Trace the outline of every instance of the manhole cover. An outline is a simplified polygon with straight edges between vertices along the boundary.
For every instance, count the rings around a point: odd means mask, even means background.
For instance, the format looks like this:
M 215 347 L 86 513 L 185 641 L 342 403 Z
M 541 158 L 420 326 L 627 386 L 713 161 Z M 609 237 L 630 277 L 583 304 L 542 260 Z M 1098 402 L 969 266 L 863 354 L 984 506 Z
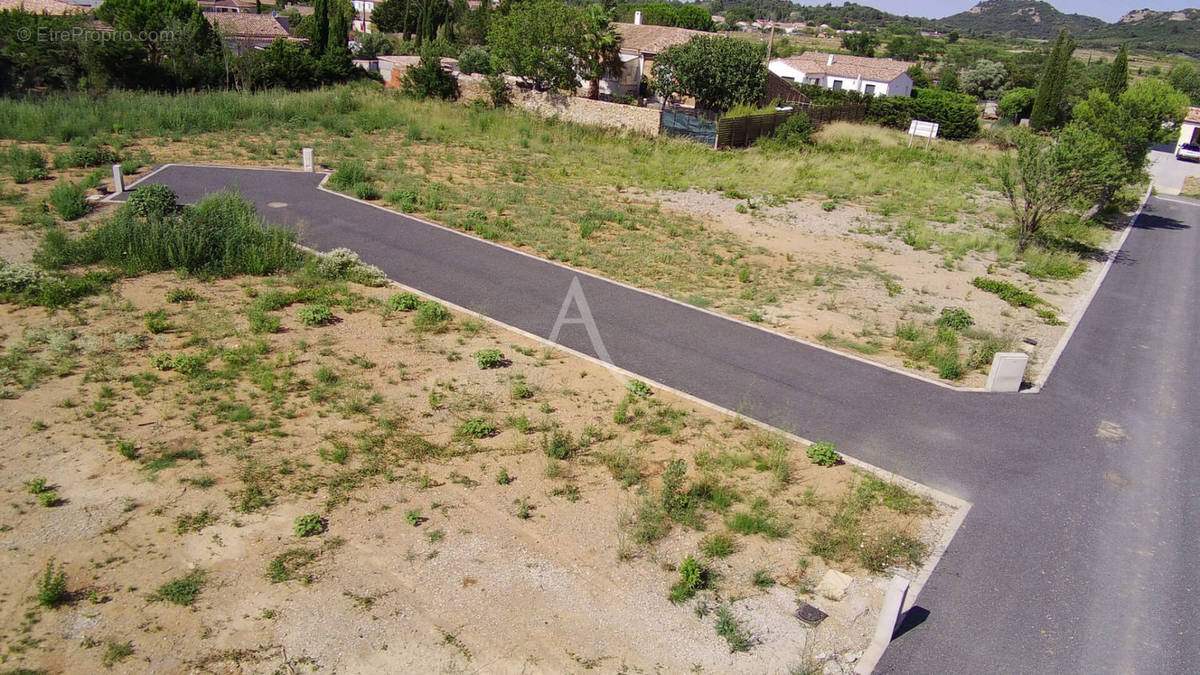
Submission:
M 808 626 L 815 627 L 823 621 L 828 615 L 819 609 L 807 603 L 805 603 L 796 610 L 795 615 L 800 621 Z
M 268 208 L 282 208 L 287 206 L 288 204 L 285 202 L 272 201 L 267 203 Z

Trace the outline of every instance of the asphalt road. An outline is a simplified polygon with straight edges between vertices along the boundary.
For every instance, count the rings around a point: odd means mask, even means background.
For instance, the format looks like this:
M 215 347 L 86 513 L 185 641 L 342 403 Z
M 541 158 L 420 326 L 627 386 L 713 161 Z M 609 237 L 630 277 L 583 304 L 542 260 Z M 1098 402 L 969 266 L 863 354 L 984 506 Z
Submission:
M 1200 202 L 1152 198 L 1041 394 L 1008 395 L 956 392 L 847 358 L 415 220 L 315 189 L 321 175 L 276 171 L 174 166 L 146 181 L 167 183 L 187 202 L 227 186 L 240 189 L 270 221 L 300 229 L 303 242 L 321 251 L 346 246 L 399 282 L 544 337 L 549 335 L 572 279 L 578 277 L 614 364 L 809 438 L 833 440 L 848 454 L 974 502 L 974 506 L 878 669 L 898 673 L 1193 672 L 1200 662 L 1200 545 L 1200 463 L 1198 459 L 1200 372 L 1194 341 L 1200 336 Z M 594 353 L 583 326 L 567 325 L 558 341 L 581 352 Z

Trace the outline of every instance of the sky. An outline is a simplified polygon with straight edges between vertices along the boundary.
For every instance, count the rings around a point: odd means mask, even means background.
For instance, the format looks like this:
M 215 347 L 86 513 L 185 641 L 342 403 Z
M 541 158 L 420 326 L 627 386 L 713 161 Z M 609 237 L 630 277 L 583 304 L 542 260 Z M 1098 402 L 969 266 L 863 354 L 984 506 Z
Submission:
M 1157 1 L 1153 0 L 1047 0 L 1063 13 L 1075 13 L 1098 17 L 1110 22 L 1115 21 L 1130 10 L 1146 8 L 1161 10 L 1174 10 L 1200 6 L 1200 0 Z M 977 4 L 977 0 L 856 0 L 859 4 L 872 7 L 895 14 L 936 18 L 942 18 L 968 9 Z M 828 1 L 839 5 L 838 0 L 803 0 L 798 4 L 811 5 L 821 5 Z

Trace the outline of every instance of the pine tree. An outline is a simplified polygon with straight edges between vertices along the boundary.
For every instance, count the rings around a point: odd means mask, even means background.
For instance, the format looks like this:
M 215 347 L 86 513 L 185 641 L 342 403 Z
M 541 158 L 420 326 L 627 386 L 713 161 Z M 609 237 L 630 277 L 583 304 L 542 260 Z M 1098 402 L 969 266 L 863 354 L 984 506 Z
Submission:
M 1038 88 L 1030 118 L 1030 126 L 1037 131 L 1047 130 L 1058 125 L 1061 117 L 1062 98 L 1071 59 L 1075 46 L 1075 42 L 1064 28 L 1059 34 L 1047 59 Z
M 1116 100 L 1126 89 L 1128 85 L 1128 61 L 1127 44 L 1122 44 L 1110 68 L 1106 81 L 1104 89 L 1111 99 Z
M 313 14 L 315 23 L 311 38 L 311 45 L 313 54 L 319 57 L 324 54 L 327 48 L 329 40 L 329 4 L 327 0 L 314 0 L 313 9 Z

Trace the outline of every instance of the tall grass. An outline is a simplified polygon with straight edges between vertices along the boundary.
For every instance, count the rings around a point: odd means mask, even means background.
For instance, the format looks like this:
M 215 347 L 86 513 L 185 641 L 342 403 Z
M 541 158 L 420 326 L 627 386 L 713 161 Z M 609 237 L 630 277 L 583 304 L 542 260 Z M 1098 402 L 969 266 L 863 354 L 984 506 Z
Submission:
M 224 191 L 208 196 L 195 206 L 161 218 L 141 218 L 130 207 L 124 206 L 106 222 L 74 241 L 60 230 L 48 232 L 34 260 L 45 267 L 55 269 L 68 265 L 84 265 L 105 263 L 131 275 L 172 269 L 200 275 L 229 276 L 240 274 L 263 275 L 296 268 L 302 260 L 303 253 L 294 246 L 295 236 L 291 232 L 262 224 L 253 205 L 238 194 Z

